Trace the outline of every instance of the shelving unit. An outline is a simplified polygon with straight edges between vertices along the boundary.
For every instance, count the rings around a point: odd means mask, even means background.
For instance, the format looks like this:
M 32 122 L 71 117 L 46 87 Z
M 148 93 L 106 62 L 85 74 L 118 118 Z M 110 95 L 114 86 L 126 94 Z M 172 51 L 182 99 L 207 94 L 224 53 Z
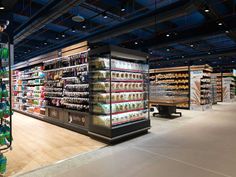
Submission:
M 11 69 L 11 59 L 10 52 L 9 37 L 7 33 L 1 32 L 0 33 L 0 66 L 1 70 L 0 75 L 0 85 L 1 83 L 0 92 L 1 92 L 0 97 L 0 103 L 1 101 L 0 108 L 0 154 L 1 154 L 0 158 L 1 162 L 0 175 L 4 175 L 6 171 L 7 161 L 6 157 L 2 154 L 8 149 L 11 148 L 12 144 L 12 113 L 13 115 L 12 108 L 12 90 Z
M 47 116 L 54 119 L 58 119 L 63 122 L 68 124 L 82 126 L 77 129 L 82 128 L 83 130 L 88 128 L 88 123 L 89 119 L 88 115 L 89 105 L 89 94 L 88 90 L 89 86 L 88 79 L 88 64 L 87 59 L 88 51 L 86 50 L 78 53 L 63 57 L 60 57 L 56 59 L 49 60 L 44 62 L 46 78 L 45 98 L 46 100 Z
M 228 73 L 223 73 L 224 78 L 223 76 L 222 92 L 223 102 L 230 102 L 235 101 L 235 81 L 233 75 L 234 74 Z
M 152 98 L 154 99 L 158 98 L 160 100 L 170 100 L 168 99 L 177 100 L 186 100 L 185 102 L 177 105 L 178 108 L 182 108 L 189 109 L 189 93 L 190 95 L 189 88 L 189 76 L 190 78 L 189 74 L 188 67 L 178 67 L 174 68 L 153 69 L 150 70 L 150 75 L 151 93 L 150 93 Z
M 38 66 L 26 67 L 25 69 L 21 70 L 17 70 L 13 71 L 13 85 L 14 83 L 13 92 L 14 93 L 13 100 L 14 100 L 13 104 L 14 110 L 24 111 L 30 113 L 38 115 L 38 114 L 43 115 L 45 115 L 45 111 L 44 90 L 44 78 L 43 69 L 42 65 L 36 65 Z
M 150 124 L 148 104 L 148 68 L 145 54 L 122 48 L 111 46 L 104 47 L 92 50 L 89 54 L 90 78 L 91 83 L 90 86 L 90 108 L 91 118 L 89 130 L 89 134 L 103 139 L 109 141 L 113 141 L 137 133 L 146 131 L 150 128 Z
M 191 109 L 196 110 L 205 110 L 211 108 L 212 103 L 211 84 L 211 76 L 212 68 L 207 65 L 200 65 L 198 66 L 187 66 L 168 68 L 150 69 L 150 82 L 151 86 L 150 93 L 150 98 L 154 100 L 157 99 L 162 102 L 166 101 L 167 102 L 173 100 L 178 100 L 185 103 L 177 104 L 177 108 Z
M 87 41 L 85 41 L 41 56 L 33 58 L 25 62 L 19 63 L 14 66 L 15 73 L 13 74 L 14 82 L 17 82 L 16 87 L 15 95 L 14 99 L 23 100 L 30 99 L 28 100 L 33 100 L 39 97 L 33 96 L 27 96 L 26 88 L 44 87 L 43 97 L 39 101 L 43 100 L 43 106 L 45 110 L 43 114 L 33 114 L 23 109 L 13 109 L 16 111 L 25 115 L 39 119 L 46 122 L 84 134 L 88 134 L 88 130 L 89 114 L 88 110 L 89 105 L 88 101 L 89 99 L 88 94 L 82 93 L 79 89 L 84 89 L 88 92 L 88 69 L 87 54 L 89 50 Z M 43 67 L 44 82 L 36 83 L 31 82 L 39 78 L 37 76 L 33 76 L 33 73 L 41 71 L 41 69 L 35 69 L 35 71 L 31 71 L 29 70 L 24 72 L 25 77 L 18 81 L 19 76 L 22 77 L 23 73 L 21 72 L 29 68 L 39 65 Z M 33 106 L 25 101 L 21 106 L 27 108 Z M 36 94 L 40 94 L 41 92 L 35 89 L 33 93 Z M 85 89 L 84 85 L 87 85 Z
M 217 87 L 217 83 L 218 79 L 217 81 L 217 76 L 213 74 L 211 74 L 211 89 L 212 97 L 210 98 L 212 98 L 211 102 L 213 103 L 211 104 L 217 104 L 218 100 Z

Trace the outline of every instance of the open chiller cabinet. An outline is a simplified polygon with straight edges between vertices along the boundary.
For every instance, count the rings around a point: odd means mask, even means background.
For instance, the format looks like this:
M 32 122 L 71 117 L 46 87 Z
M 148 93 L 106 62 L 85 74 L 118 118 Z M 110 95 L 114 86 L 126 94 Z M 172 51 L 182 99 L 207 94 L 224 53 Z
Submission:
M 105 140 L 112 141 L 138 133 L 145 132 L 150 128 L 150 118 L 148 105 L 149 93 L 148 67 L 147 63 L 146 54 L 136 51 L 113 46 L 106 46 L 89 51 L 90 83 L 90 111 L 91 115 L 89 127 L 89 134 L 93 136 L 101 138 Z

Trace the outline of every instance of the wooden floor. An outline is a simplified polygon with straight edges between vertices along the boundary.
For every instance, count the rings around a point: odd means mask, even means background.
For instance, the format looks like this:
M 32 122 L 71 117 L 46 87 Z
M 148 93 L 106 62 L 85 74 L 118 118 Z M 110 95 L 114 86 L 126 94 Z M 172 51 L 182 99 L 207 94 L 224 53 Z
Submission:
M 84 135 L 67 130 L 50 124 L 15 112 L 13 118 L 13 150 L 6 153 L 5 154 L 8 160 L 7 173 L 7 177 L 16 174 L 23 173 L 40 167 L 48 165 L 67 158 L 71 157 L 80 153 L 91 151 L 105 146 L 105 144 L 92 139 Z

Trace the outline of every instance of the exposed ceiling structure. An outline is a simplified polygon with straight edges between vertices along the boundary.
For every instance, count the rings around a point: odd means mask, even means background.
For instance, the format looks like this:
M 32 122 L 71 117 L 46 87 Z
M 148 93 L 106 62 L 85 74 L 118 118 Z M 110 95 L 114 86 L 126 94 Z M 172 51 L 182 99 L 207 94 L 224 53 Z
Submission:
M 208 64 L 218 69 L 230 70 L 236 67 L 236 0 L 134 0 L 49 0 L 19 0 L 13 9 L 13 22 L 15 50 L 15 62 L 20 62 L 41 54 L 72 44 L 88 39 L 92 47 L 101 44 L 112 44 L 144 51 L 150 54 L 150 67 L 164 67 L 190 64 Z M 76 16 L 83 22 L 76 22 L 71 19 Z

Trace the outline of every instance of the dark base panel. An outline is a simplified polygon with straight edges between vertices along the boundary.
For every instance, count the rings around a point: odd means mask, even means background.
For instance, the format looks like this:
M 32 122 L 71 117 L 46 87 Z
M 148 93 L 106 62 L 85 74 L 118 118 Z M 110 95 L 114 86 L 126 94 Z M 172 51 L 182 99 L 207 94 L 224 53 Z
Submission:
M 57 126 L 71 130 L 82 134 L 88 135 L 88 130 L 86 128 L 79 126 L 73 125 L 68 123 L 62 122 L 56 119 L 45 116 L 41 115 L 43 116 L 38 115 L 25 112 L 20 110 L 14 109 L 13 110 L 13 111 L 26 115 L 30 117 L 35 118 L 39 120 L 44 121 Z
M 151 127 L 150 124 L 150 120 L 142 120 L 135 122 L 125 125 L 125 124 L 120 126 L 114 127 L 111 129 L 109 130 L 108 128 L 106 132 L 104 131 L 104 127 L 96 127 L 94 126 L 92 130 L 89 131 L 90 136 L 98 138 L 110 143 L 115 143 L 119 141 L 124 140 L 133 136 L 148 132 L 148 131 Z M 106 133 L 108 134 L 105 134 Z

